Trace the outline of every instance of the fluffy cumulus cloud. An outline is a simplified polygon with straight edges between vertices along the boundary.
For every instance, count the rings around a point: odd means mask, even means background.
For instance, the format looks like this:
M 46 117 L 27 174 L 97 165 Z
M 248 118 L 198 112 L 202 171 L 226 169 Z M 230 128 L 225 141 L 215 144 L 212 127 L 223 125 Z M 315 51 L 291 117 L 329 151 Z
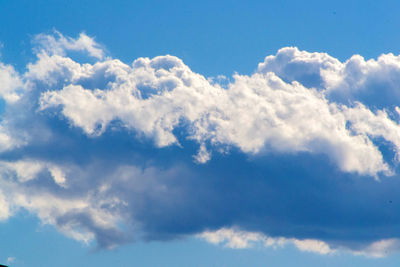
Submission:
M 76 40 L 56 32 L 50 35 L 40 34 L 33 39 L 36 60 L 27 65 L 23 73 L 0 61 L 0 91 L 2 109 L 0 125 L 0 219 L 4 220 L 25 209 L 72 238 L 86 242 L 95 241 L 101 248 L 110 248 L 137 240 L 165 240 L 190 236 L 198 236 L 210 242 L 234 248 L 244 248 L 259 243 L 273 248 L 291 244 L 303 251 L 331 254 L 341 250 L 358 254 L 380 257 L 399 248 L 400 216 L 396 211 L 400 202 L 396 189 L 399 185 L 398 162 L 400 153 L 399 94 L 397 85 L 400 78 L 400 57 L 389 54 L 367 61 L 357 54 L 344 63 L 324 53 L 311 53 L 293 48 L 284 48 L 265 59 L 251 75 L 235 74 L 229 83 L 226 78 L 211 79 L 194 72 L 180 59 L 171 55 L 136 59 L 130 64 L 108 57 L 102 46 L 82 32 Z M 75 59 L 77 51 L 85 57 Z

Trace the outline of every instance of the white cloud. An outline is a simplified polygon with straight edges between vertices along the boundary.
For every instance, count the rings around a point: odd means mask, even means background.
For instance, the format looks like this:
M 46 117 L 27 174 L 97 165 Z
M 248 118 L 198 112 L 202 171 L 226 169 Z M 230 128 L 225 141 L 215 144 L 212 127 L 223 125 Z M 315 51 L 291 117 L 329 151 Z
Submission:
M 116 231 L 117 227 L 121 219 L 119 215 L 106 210 L 104 206 L 114 203 L 118 203 L 118 199 L 99 198 L 91 192 L 86 195 L 66 196 L 65 194 L 59 195 L 55 192 L 47 192 L 37 188 L 22 185 L 8 181 L 2 180 L 2 186 L 7 192 L 7 199 L 12 206 L 14 210 L 24 209 L 37 215 L 43 223 L 53 225 L 61 232 L 70 237 L 83 242 L 88 243 L 94 240 L 96 232 L 105 231 Z M 114 241 L 111 240 L 101 246 L 108 248 L 115 246 Z
M 391 174 L 378 149 L 368 137 L 371 131 L 349 131 L 347 123 L 359 123 L 354 115 L 363 112 L 359 109 L 330 103 L 322 93 L 304 87 L 298 83 L 287 84 L 271 72 L 264 74 L 256 73 L 251 76 L 235 75 L 233 81 L 226 90 L 216 84 L 211 84 L 201 75 L 194 73 L 177 58 L 166 56 L 153 59 L 137 59 L 131 68 L 121 62 L 109 61 L 104 62 L 101 71 L 116 75 L 106 84 L 106 90 L 86 89 L 80 85 L 69 85 L 58 91 L 48 91 L 43 93 L 40 99 L 41 111 L 60 106 L 63 115 L 71 121 L 74 126 L 81 127 L 88 135 L 98 135 L 103 133 L 111 121 L 120 120 L 124 126 L 153 139 L 156 145 L 161 147 L 179 143 L 173 132 L 177 127 L 188 124 L 187 138 L 196 140 L 200 143 L 201 163 L 211 158 L 205 149 L 204 143 L 208 142 L 214 145 L 238 146 L 245 153 L 256 154 L 265 151 L 276 151 L 285 153 L 304 152 L 327 154 L 344 171 L 372 175 L 382 172 Z M 75 69 L 73 81 L 79 80 L 81 76 L 87 77 L 89 72 L 96 78 L 96 73 L 88 70 L 96 67 L 71 65 L 71 72 Z M 373 133 L 374 136 L 380 136 L 391 142 L 397 142 L 387 130 L 398 132 L 400 128 L 398 124 L 387 118 L 392 128 Z M 379 122 L 384 118 L 369 111 Z
M 87 52 L 89 55 L 98 59 L 102 59 L 104 56 L 104 52 L 102 48 L 99 44 L 94 41 L 94 39 L 88 36 L 84 33 L 81 33 L 77 39 L 72 38 L 63 36 L 60 32 L 54 31 L 53 35 L 41 34 L 35 35 L 34 41 L 38 46 L 39 51 L 44 51 L 49 54 L 59 55 L 64 56 L 68 50 L 71 51 Z
M 54 179 L 54 182 L 60 186 L 65 187 L 67 181 L 65 173 L 59 166 L 45 162 L 38 161 L 38 160 L 25 159 L 23 160 L 14 161 L 10 162 L 4 161 L 0 161 L 0 165 L 2 169 L 0 172 L 4 175 L 7 175 L 15 173 L 16 178 L 19 182 L 24 183 L 37 178 L 40 173 L 44 171 L 48 171 Z
M 284 247 L 291 244 L 301 251 L 315 253 L 323 255 L 343 253 L 349 253 L 355 255 L 364 256 L 374 258 L 381 258 L 393 253 L 400 251 L 400 239 L 383 239 L 378 241 L 372 242 L 366 246 L 360 249 L 350 249 L 346 247 L 337 247 L 333 248 L 327 243 L 323 241 L 314 239 L 301 239 L 278 237 L 269 237 L 262 233 L 256 232 L 249 232 L 240 230 L 233 228 L 222 228 L 215 231 L 206 231 L 197 235 L 197 237 L 215 245 L 222 245 L 229 248 L 236 249 L 243 249 L 250 248 L 256 245 L 271 247 L 275 249 Z
M 308 252 L 312 252 L 325 255 L 326 254 L 330 254 L 336 252 L 336 250 L 332 249 L 328 244 L 324 242 L 319 240 L 309 239 L 302 240 L 294 239 L 290 239 L 290 240 L 299 250 Z
M 8 168 L 16 173 L 17 179 L 21 182 L 26 182 L 35 178 L 38 174 L 43 168 L 44 167 L 42 163 L 36 161 L 26 160 L 20 160 L 22 161 L 9 162 L 5 162 L 3 165 L 3 170 L 8 167 Z
M 207 149 L 204 144 L 201 144 L 197 155 L 194 156 L 195 161 L 199 163 L 204 163 L 210 160 L 211 156 L 211 154 Z
M 375 258 L 381 258 L 393 253 L 398 252 L 400 251 L 400 240 L 398 239 L 393 238 L 391 239 L 385 239 L 374 242 L 369 245 L 366 248 L 359 250 L 352 251 L 356 255 L 360 255 Z
M 24 87 L 23 83 L 19 75 L 12 66 L 8 65 L 6 65 L 0 62 L 0 96 L 7 101 L 12 102 L 14 102 L 18 100 L 20 96 L 23 92 L 22 91 Z
M 19 146 L 22 145 L 22 141 L 18 140 L 17 140 L 15 136 L 12 136 L 12 134 L 8 128 L 0 125 L 0 152 L 3 152 Z M 7 124 L 7 122 L 3 121 L 3 124 Z
M 0 221 L 8 219 L 11 214 L 10 208 L 9 204 L 6 199 L 2 192 L 0 190 Z
M 278 76 L 287 81 L 298 81 L 308 87 L 314 87 L 320 89 L 328 87 L 332 84 L 336 84 L 340 79 L 339 74 L 343 66 L 341 62 L 325 53 L 310 53 L 306 51 L 299 51 L 299 49 L 295 47 L 287 47 L 279 50 L 276 55 L 267 56 L 263 62 L 259 63 L 257 72 L 262 73 L 274 72 Z
M 281 237 L 275 238 L 269 237 L 264 234 L 255 232 L 251 232 L 243 231 L 231 228 L 223 228 L 216 231 L 206 231 L 198 235 L 198 237 L 205 240 L 210 243 L 218 245 L 222 244 L 227 247 L 235 249 L 242 249 L 249 248 L 257 244 L 262 245 L 266 247 L 271 247 L 275 248 L 283 247 L 289 244 L 293 245 L 301 251 L 312 252 L 320 254 L 331 254 L 336 252 L 336 250 L 331 248 L 328 244 L 324 242 L 319 240 L 309 239 L 301 240 L 290 238 L 285 238 Z
M 266 242 L 269 244 L 264 234 L 258 233 L 247 232 L 235 230 L 233 229 L 223 228 L 213 232 L 211 231 L 206 231 L 200 234 L 199 237 L 213 244 L 223 244 L 227 247 L 231 248 L 240 249 L 248 248 L 256 243 L 261 242 Z
M 312 53 L 305 51 L 301 51 L 294 47 L 281 48 L 276 55 L 267 56 L 263 62 L 258 65 L 258 72 L 262 73 L 273 72 L 287 82 L 297 81 L 308 87 L 314 87 L 322 91 L 328 99 L 348 105 L 355 101 L 361 101 L 367 106 L 380 109 L 389 107 L 393 108 L 400 100 L 400 92 L 397 87 L 400 81 L 400 57 L 392 54 L 382 54 L 377 60 L 373 59 L 365 60 L 362 56 L 358 55 L 353 56 L 345 62 L 341 62 L 325 53 Z
M 58 167 L 53 165 L 49 167 L 49 170 L 54 179 L 55 182 L 59 185 L 65 187 L 66 185 L 67 180 L 64 172 Z
M 183 143 L 189 139 L 198 143 L 197 154 L 189 158 L 200 164 L 207 162 L 220 151 L 229 154 L 229 149 L 233 147 L 248 155 L 307 153 L 326 156 L 343 172 L 379 177 L 396 173 L 390 167 L 391 159 L 384 158 L 376 139 L 382 138 L 390 144 L 399 158 L 400 152 L 400 125 L 391 112 L 400 110 L 397 106 L 381 107 L 381 101 L 372 109 L 373 99 L 364 98 L 374 81 L 389 86 L 388 92 L 395 92 L 398 73 L 398 56 L 384 55 L 377 60 L 367 61 L 356 55 L 344 63 L 324 53 L 310 53 L 293 48 L 280 49 L 277 55 L 267 57 L 253 75 L 234 75 L 232 80 L 225 77 L 210 79 L 194 72 L 179 59 L 169 55 L 152 58 L 138 58 L 130 66 L 118 60 L 106 58 L 103 50 L 93 39 L 84 34 L 75 39 L 56 33 L 54 35 L 38 35 L 35 40 L 38 44 L 37 61 L 29 64 L 25 73 L 19 74 L 10 66 L 0 63 L 0 95 L 5 101 L 5 108 L 0 125 L 0 153 L 7 152 L 0 162 L 0 219 L 6 219 L 19 209 L 25 209 L 36 214 L 42 221 L 53 225 L 68 236 L 86 242 L 96 239 L 105 247 L 109 248 L 132 239 L 132 232 L 146 228 L 138 218 L 142 211 L 164 214 L 164 205 L 177 206 L 185 194 L 185 187 L 174 181 L 168 184 L 168 178 L 178 174 L 176 166 L 153 167 L 151 159 L 144 163 L 135 158 L 128 164 L 110 156 L 85 154 L 86 144 L 116 129 L 129 134 L 133 140 L 147 138 L 153 141 L 156 148 L 174 146 L 186 149 Z M 221 244 L 234 248 L 246 248 L 258 243 L 273 247 L 291 244 L 301 250 L 327 254 L 336 253 L 336 248 L 321 240 L 288 238 L 273 238 L 260 233 L 223 228 L 214 232 L 204 232 L 200 236 L 212 243 Z M 365 249 L 352 252 L 366 255 L 379 256 L 399 245 L 396 239 L 385 239 L 371 244 Z M 93 64 L 81 64 L 66 56 L 68 51 L 82 52 L 100 60 Z M 80 152 L 85 156 L 75 154 L 69 146 L 75 141 Z M 63 128 L 63 119 L 69 120 L 71 128 Z M 179 177 L 183 182 L 186 174 L 183 170 Z M 111 161 L 110 166 L 104 167 L 106 159 Z M 104 147 L 96 147 L 93 151 L 99 152 Z M 92 138 L 79 136 L 82 132 Z M 116 148 L 108 148 L 111 155 Z

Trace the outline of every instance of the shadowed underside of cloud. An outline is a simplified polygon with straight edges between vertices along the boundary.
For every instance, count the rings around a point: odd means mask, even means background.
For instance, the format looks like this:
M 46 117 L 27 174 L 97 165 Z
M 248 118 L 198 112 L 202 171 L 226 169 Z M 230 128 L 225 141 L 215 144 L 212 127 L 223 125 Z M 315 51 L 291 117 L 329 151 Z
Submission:
M 68 236 L 86 242 L 95 240 L 101 248 L 110 248 L 136 240 L 165 240 L 190 236 L 197 236 L 216 244 L 223 243 L 232 248 L 243 248 L 259 242 L 267 246 L 280 246 L 292 244 L 301 250 L 329 254 L 342 250 L 378 257 L 397 250 L 400 245 L 400 206 L 398 164 L 400 145 L 399 104 L 400 57 L 389 54 L 367 61 L 357 54 L 344 63 L 323 53 L 311 53 L 292 48 L 283 48 L 275 55 L 266 57 L 252 75 L 234 75 L 231 83 L 223 84 L 194 72 L 179 59 L 169 55 L 152 58 L 138 58 L 130 65 L 108 57 L 101 46 L 84 33 L 75 39 L 56 33 L 52 35 L 38 35 L 34 40 L 37 60 L 27 65 L 26 72 L 20 73 L 5 63 L 0 63 L 0 94 L 5 104 L 0 124 L 0 218 L 4 220 L 24 209 L 36 214 L 43 222 L 51 224 Z M 94 63 L 83 63 L 70 55 L 71 50 L 96 59 Z

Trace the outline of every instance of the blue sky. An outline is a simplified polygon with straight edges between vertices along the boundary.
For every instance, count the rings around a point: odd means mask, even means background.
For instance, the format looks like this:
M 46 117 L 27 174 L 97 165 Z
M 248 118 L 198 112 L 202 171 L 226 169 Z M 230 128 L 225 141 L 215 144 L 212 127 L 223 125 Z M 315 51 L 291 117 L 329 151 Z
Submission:
M 116 1 L 20 1 L 0 0 L 0 93 L 2 108 L 0 127 L 0 237 L 0 262 L 15 266 L 216 266 L 397 266 L 400 260 L 399 172 L 400 138 L 400 95 L 399 18 L 400 3 L 396 1 L 270 1 Z

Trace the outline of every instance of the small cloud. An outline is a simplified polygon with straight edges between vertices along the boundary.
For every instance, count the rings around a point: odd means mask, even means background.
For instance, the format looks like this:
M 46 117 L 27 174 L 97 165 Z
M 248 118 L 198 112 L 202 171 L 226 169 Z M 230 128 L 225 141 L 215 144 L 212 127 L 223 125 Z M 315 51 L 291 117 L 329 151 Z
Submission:
M 104 51 L 100 45 L 96 42 L 95 42 L 94 38 L 90 37 L 84 33 L 81 33 L 78 38 L 75 39 L 70 37 L 66 37 L 59 32 L 54 30 L 54 34 L 50 35 L 46 34 L 40 34 L 36 35 L 33 41 L 38 47 L 36 49 L 40 51 L 45 51 L 46 53 L 64 56 L 66 53 L 66 51 L 74 51 L 87 52 L 89 56 L 99 59 L 104 59 Z
M 243 249 L 252 247 L 257 244 L 260 244 L 266 247 L 270 247 L 274 248 L 283 247 L 288 244 L 292 244 L 301 251 L 305 251 L 325 255 L 334 253 L 337 251 L 331 248 L 327 243 L 319 240 L 310 239 L 302 240 L 292 238 L 276 237 L 269 237 L 262 233 L 256 232 L 250 232 L 229 228 L 223 228 L 216 231 L 207 231 L 197 236 L 210 243 L 218 245 L 218 244 L 222 244 L 226 247 L 234 249 Z

